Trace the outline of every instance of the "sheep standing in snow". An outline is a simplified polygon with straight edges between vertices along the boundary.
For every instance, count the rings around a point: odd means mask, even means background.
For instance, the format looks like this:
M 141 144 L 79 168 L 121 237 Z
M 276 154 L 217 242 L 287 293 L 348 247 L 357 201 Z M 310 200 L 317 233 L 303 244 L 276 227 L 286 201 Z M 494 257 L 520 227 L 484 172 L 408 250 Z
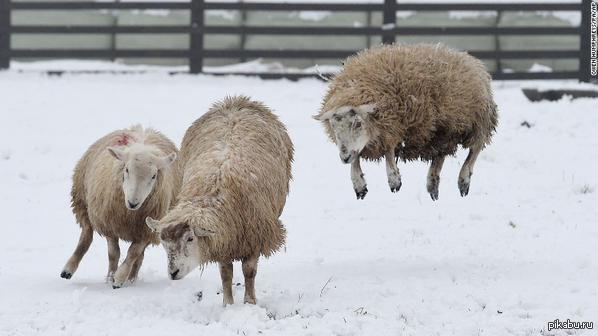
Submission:
M 113 132 L 100 139 L 91 146 L 77 164 L 74 172 L 72 191 L 72 209 L 82 230 L 77 247 L 65 266 L 61 274 L 61 278 L 70 279 L 75 272 L 82 258 L 87 251 L 92 241 L 94 231 L 105 237 L 108 244 L 109 267 L 107 281 L 111 281 L 114 288 L 121 287 L 126 280 L 134 281 L 142 263 L 145 249 L 150 243 L 157 244 L 160 240 L 145 224 L 146 216 L 162 217 L 174 202 L 180 184 L 176 166 L 172 164 L 177 154 L 177 148 L 170 140 L 160 133 L 151 129 L 144 130 L 140 125 L 130 128 Z M 131 242 L 126 259 L 118 268 L 120 254 L 119 239 Z
M 418 44 L 414 45 L 397 44 L 365 50 L 347 59 L 341 72 L 335 76 L 323 101 L 320 113 L 315 119 L 323 122 L 328 135 L 338 147 L 342 163 L 351 163 L 351 178 L 358 199 L 363 199 L 368 191 L 360 164 L 360 158 L 379 160 L 385 156 L 388 181 L 392 193 L 401 188 L 401 178 L 396 163 L 397 159 L 431 161 L 427 182 L 427 189 L 433 200 L 437 200 L 440 171 L 446 155 L 454 155 L 459 145 L 470 150 L 459 174 L 458 186 L 462 196 L 467 196 L 474 164 L 479 153 L 489 142 L 497 124 L 497 112 L 491 89 L 491 79 L 482 62 L 464 52 L 456 51 L 441 45 Z
M 259 255 L 267 257 L 279 249 L 285 240 L 286 232 L 279 219 L 284 207 L 291 177 L 291 163 L 293 159 L 293 146 L 284 126 L 267 106 L 243 96 L 228 97 L 212 106 L 208 112 L 192 124 L 185 134 L 181 147 L 180 158 L 183 180 L 177 203 L 159 222 L 148 217 L 147 225 L 158 232 L 168 256 L 168 272 L 173 280 L 181 279 L 195 268 L 209 262 L 218 262 L 223 286 L 223 301 L 225 305 L 233 303 L 232 289 L 233 261 L 240 259 L 245 280 L 245 303 L 256 304 L 254 285 Z

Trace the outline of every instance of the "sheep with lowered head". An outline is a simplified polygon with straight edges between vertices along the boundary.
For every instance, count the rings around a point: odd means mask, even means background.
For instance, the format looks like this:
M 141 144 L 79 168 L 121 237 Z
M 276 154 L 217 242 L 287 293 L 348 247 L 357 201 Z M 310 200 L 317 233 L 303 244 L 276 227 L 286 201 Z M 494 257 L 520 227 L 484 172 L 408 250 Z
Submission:
M 82 230 L 77 247 L 63 269 L 61 277 L 67 279 L 71 278 L 92 241 L 94 231 L 107 239 L 109 263 L 107 279 L 116 288 L 121 287 L 126 280 L 134 281 L 142 263 L 145 249 L 150 243 L 157 244 L 159 240 L 156 234 L 145 225 L 145 217 L 150 216 L 159 218 L 163 216 L 174 201 L 179 188 L 179 176 L 173 163 L 177 155 L 177 148 L 167 137 L 152 129 L 143 129 L 140 125 L 112 132 L 95 142 L 86 152 L 75 167 L 72 190 L 72 209 Z M 120 254 L 119 239 L 131 242 L 126 259 L 118 268 Z
M 181 279 L 195 268 L 210 262 L 218 262 L 223 286 L 223 301 L 225 305 L 233 303 L 232 289 L 233 261 L 240 259 L 245 280 L 245 303 L 256 303 L 254 284 L 259 256 L 269 257 L 284 244 L 286 232 L 279 218 L 284 208 L 291 178 L 291 163 L 293 159 L 293 146 L 285 127 L 265 105 L 243 96 L 228 97 L 214 104 L 207 113 L 193 123 L 185 134 L 180 151 L 180 162 L 183 180 L 177 203 L 159 222 L 148 217 L 147 226 L 160 233 L 160 238 L 168 256 L 168 272 L 173 280 Z
M 323 101 L 320 113 L 313 118 L 322 122 L 330 138 L 338 147 L 342 163 L 351 164 L 351 177 L 357 199 L 363 199 L 368 191 L 359 159 L 378 160 L 385 157 L 388 182 L 392 193 L 401 188 L 401 178 L 396 162 L 399 158 L 405 161 L 419 159 L 431 162 L 427 180 L 427 189 L 433 200 L 437 200 L 440 170 L 447 155 L 454 155 L 459 144 L 470 151 L 459 173 L 458 186 L 462 197 L 468 194 L 474 164 L 481 150 L 490 143 L 492 135 L 497 125 L 497 108 L 491 91 L 491 79 L 482 62 L 464 52 L 457 51 L 439 44 L 397 44 L 371 48 L 348 58 L 341 72 L 334 77 Z

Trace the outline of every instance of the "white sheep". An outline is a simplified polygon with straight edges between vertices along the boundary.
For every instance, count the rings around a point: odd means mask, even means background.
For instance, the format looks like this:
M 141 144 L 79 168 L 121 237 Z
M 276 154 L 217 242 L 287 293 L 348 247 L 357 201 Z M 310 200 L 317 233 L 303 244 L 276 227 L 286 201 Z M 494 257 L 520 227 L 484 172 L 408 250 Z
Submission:
M 77 269 L 80 262 L 92 242 L 94 231 L 105 237 L 108 243 L 109 265 L 107 279 L 116 288 L 121 287 L 128 278 L 131 282 L 135 280 L 143 260 L 145 248 L 151 243 L 156 245 L 160 239 L 144 224 L 146 216 L 162 217 L 174 201 L 179 189 L 179 175 L 176 171 L 176 165 L 172 165 L 177 155 L 177 148 L 167 137 L 152 129 L 143 129 L 140 125 L 113 132 L 96 141 L 86 152 L 76 166 L 73 177 L 72 195 L 72 210 L 82 230 L 77 247 L 65 265 L 61 274 L 61 278 L 70 279 Z M 117 270 L 120 254 L 119 239 L 131 242 L 126 258 Z
M 279 219 L 285 204 L 291 177 L 291 164 L 293 157 L 293 146 L 284 126 L 267 106 L 243 96 L 228 97 L 212 106 L 208 112 L 192 124 L 185 134 L 181 147 L 179 162 L 181 166 L 183 179 L 177 205 L 159 221 L 147 218 L 148 226 L 159 232 L 162 243 L 168 255 L 168 272 L 173 280 L 181 279 L 195 268 L 209 262 L 219 262 L 224 294 L 223 301 L 225 305 L 233 303 L 232 289 L 233 261 L 240 260 L 245 278 L 245 291 L 244 302 L 256 304 L 254 284 L 259 255 L 268 257 L 284 244 L 286 232 Z
M 371 48 L 347 59 L 341 72 L 335 76 L 323 101 L 320 114 L 314 117 L 323 123 L 330 139 L 337 145 L 342 163 L 351 163 L 351 179 L 358 199 L 363 199 L 368 190 L 360 164 L 360 158 L 376 161 L 385 158 L 389 188 L 394 192 L 401 188 L 401 178 L 396 163 L 396 159 L 431 161 L 426 188 L 434 201 L 438 198 L 439 175 L 446 155 L 454 155 L 459 145 L 470 150 L 459 174 L 458 187 L 462 196 L 467 196 L 474 164 L 479 153 L 489 143 L 497 125 L 497 108 L 492 95 L 491 79 L 482 62 L 464 52 L 457 51 L 439 44 L 398 44 Z

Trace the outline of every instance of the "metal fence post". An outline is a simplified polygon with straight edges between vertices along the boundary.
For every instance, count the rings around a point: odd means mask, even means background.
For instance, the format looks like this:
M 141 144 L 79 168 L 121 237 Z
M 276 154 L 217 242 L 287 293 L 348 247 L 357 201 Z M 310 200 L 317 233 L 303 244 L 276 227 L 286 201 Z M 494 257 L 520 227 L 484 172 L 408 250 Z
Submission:
M 598 78 L 596 71 L 598 67 L 597 61 L 596 48 L 596 17 L 598 4 L 590 0 L 582 0 L 581 9 L 581 22 L 580 47 L 579 70 L 579 80 L 583 82 L 589 82 L 593 79 Z M 592 38 L 594 38 L 594 43 L 592 43 Z
M 11 25 L 10 20 L 10 0 L 0 0 L 0 69 L 8 69 L 10 61 L 10 29 Z
M 197 74 L 202 72 L 203 62 L 204 18 L 204 0 L 191 0 L 191 10 L 190 21 L 191 29 L 190 38 L 189 65 L 190 73 Z
M 385 44 L 391 44 L 395 42 L 396 30 L 396 8 L 397 0 L 384 0 L 383 20 L 382 31 L 382 42 Z

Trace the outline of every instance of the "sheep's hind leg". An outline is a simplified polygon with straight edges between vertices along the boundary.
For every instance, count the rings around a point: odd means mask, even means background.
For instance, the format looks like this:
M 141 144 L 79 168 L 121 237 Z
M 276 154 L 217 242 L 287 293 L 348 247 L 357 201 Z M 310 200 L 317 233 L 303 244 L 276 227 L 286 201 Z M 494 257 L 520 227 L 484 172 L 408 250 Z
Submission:
M 117 270 L 118 264 L 120 257 L 120 250 L 119 243 L 117 238 L 107 237 L 108 251 L 109 266 L 108 272 L 106 278 L 106 283 L 112 283 L 114 279 L 114 274 Z
M 364 199 L 368 191 L 366 181 L 360 165 L 360 158 L 358 155 L 351 164 L 351 178 L 356 195 L 357 199 Z
M 131 271 L 128 277 L 128 281 L 132 283 L 136 281 L 141 266 L 143 262 L 144 256 L 144 250 L 134 263 L 132 267 Z
M 388 180 L 388 182 L 391 192 L 398 192 L 402 185 L 400 173 L 398 168 L 396 164 L 396 158 L 395 154 L 394 149 L 388 151 L 385 155 L 386 165 L 386 169 Z
M 143 242 L 139 243 L 134 241 L 130 246 L 127 253 L 127 256 L 123 262 L 118 268 L 114 275 L 114 279 L 112 285 L 114 289 L 122 287 L 122 286 L 129 276 L 131 272 L 134 263 L 144 251 L 148 244 L 147 242 Z
M 232 293 L 233 264 L 232 261 L 225 263 L 220 262 L 219 265 L 222 283 L 223 291 L 223 304 L 224 306 L 228 305 L 232 305 L 234 303 L 234 299 Z
M 242 261 L 242 268 L 245 280 L 245 288 L 244 303 L 256 304 L 255 287 L 255 278 L 257 271 L 257 266 L 259 255 L 258 255 L 247 258 Z
M 428 172 L 427 183 L 427 189 L 433 201 L 438 200 L 439 196 L 439 186 L 440 172 L 442 168 L 445 159 L 444 155 L 433 159 Z
M 61 277 L 66 279 L 70 279 L 77 269 L 81 260 L 85 254 L 88 250 L 92 242 L 93 238 L 93 231 L 90 224 L 86 225 L 82 225 L 82 229 L 78 243 L 76 248 L 72 255 L 67 262 L 62 271 L 60 275 Z
M 466 159 L 460 171 L 458 181 L 458 187 L 460 191 L 461 196 L 465 196 L 468 194 L 470 185 L 470 179 L 473 172 L 473 168 L 476 160 L 478 156 L 482 149 L 482 146 L 472 146 Z

